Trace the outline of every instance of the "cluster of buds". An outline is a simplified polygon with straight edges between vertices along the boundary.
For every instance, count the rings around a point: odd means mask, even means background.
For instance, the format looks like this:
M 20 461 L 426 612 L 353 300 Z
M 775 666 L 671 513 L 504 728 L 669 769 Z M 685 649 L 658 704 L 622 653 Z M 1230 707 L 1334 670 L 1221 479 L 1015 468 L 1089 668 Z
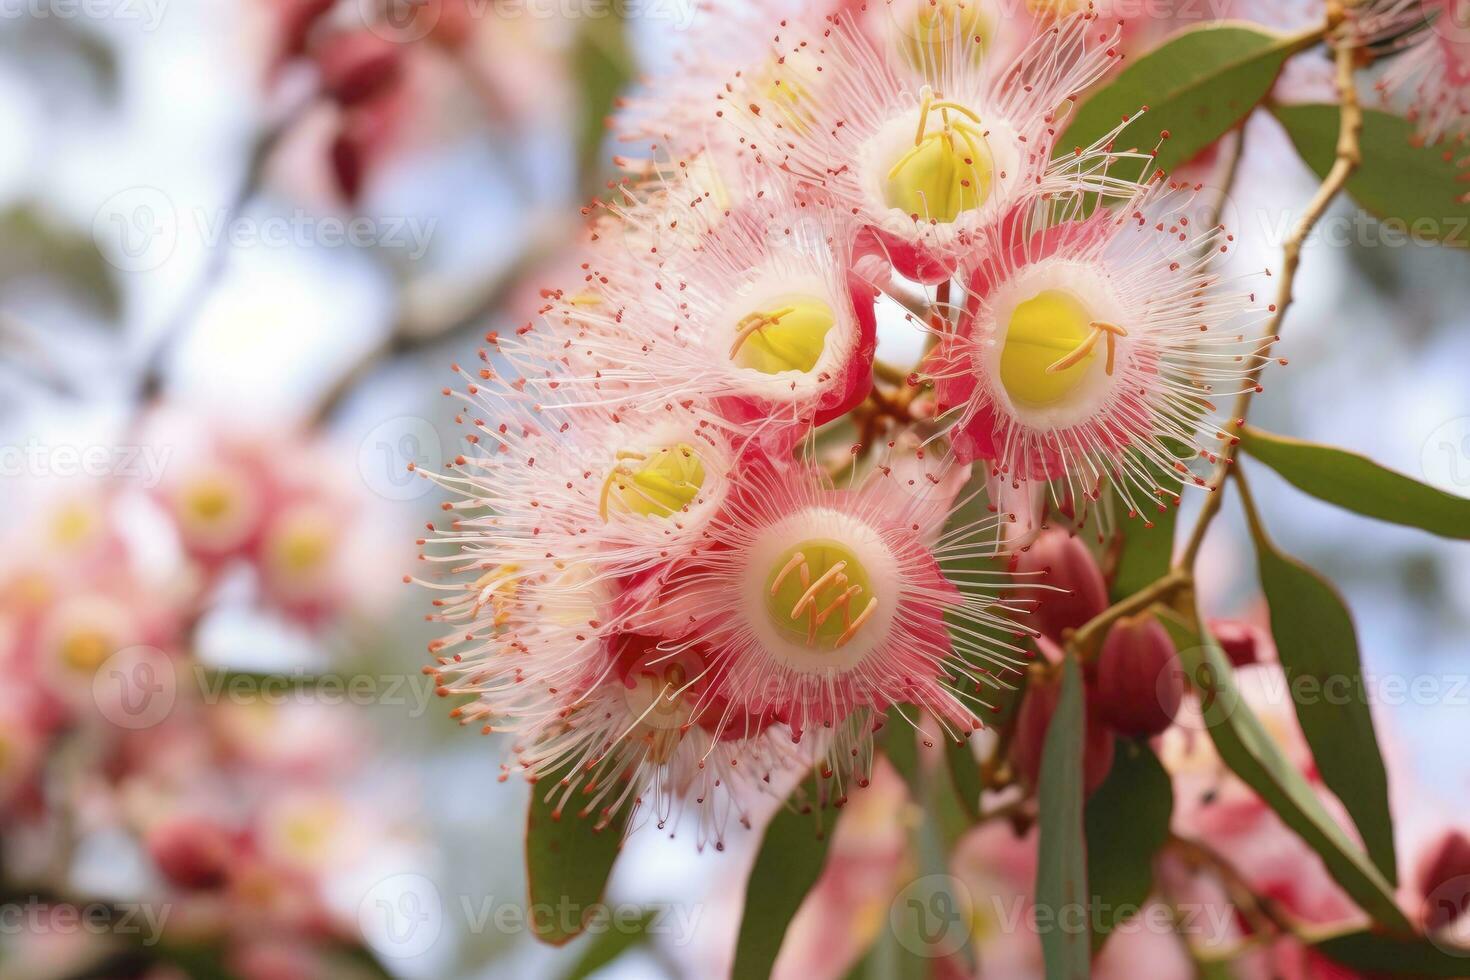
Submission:
M 1118 64 L 1120 29 L 1089 10 L 979 28 L 971 5 L 888 2 L 867 13 L 777 15 L 766 3 L 744 9 L 658 97 L 629 104 L 629 128 L 656 139 L 649 160 L 624 160 L 632 175 L 587 209 L 592 224 L 576 280 L 546 291 L 539 317 L 512 332 L 488 334 L 475 368 L 455 367 L 466 448 L 432 478 L 454 497 L 421 543 L 441 633 L 429 646 L 438 687 L 463 723 L 516 736 L 505 774 L 525 774 L 554 805 L 605 827 L 635 809 L 667 827 L 687 798 L 699 804 L 699 840 L 720 840 L 728 816 L 743 816 L 745 791 L 815 764 L 826 797 L 838 803 L 870 777 L 875 728 L 917 722 L 928 738 L 965 739 L 1028 664 L 1024 600 L 995 558 L 1034 539 L 1046 499 L 1076 501 L 1108 518 L 1167 509 L 1223 441 L 1214 403 L 1255 384 L 1254 295 L 1209 268 L 1231 236 L 1192 217 L 1193 192 L 1146 167 L 1151 155 L 1111 145 L 1058 146 L 1058 134 L 1077 97 Z M 1136 678 L 1163 653 L 1154 630 L 1140 622 L 1118 630 L 1101 681 L 1116 701 L 1140 696 Z M 928 343 L 911 371 L 875 361 L 877 322 L 918 294 L 927 308 L 907 321 Z M 1126 731 L 1157 726 L 1158 719 L 1120 705 L 1111 723 Z M 1143 180 L 1118 177 L 1124 159 Z

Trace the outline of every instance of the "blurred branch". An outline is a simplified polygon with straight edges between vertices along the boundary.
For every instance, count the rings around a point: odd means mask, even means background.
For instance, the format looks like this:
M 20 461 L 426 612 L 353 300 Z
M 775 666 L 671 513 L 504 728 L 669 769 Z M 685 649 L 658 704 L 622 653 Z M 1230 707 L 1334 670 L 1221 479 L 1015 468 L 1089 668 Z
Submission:
M 383 365 L 394 359 L 411 354 L 439 343 L 453 343 L 470 335 L 478 334 L 488 318 L 503 308 L 518 286 L 566 244 L 567 235 L 560 225 L 555 231 L 545 233 L 531 241 L 516 260 L 496 275 L 464 309 L 444 322 L 427 326 L 408 316 L 403 316 L 380 342 L 365 352 L 323 395 L 305 420 L 305 426 L 313 428 L 331 421 L 339 412 L 352 392 Z
M 316 95 L 314 91 L 307 94 L 258 134 L 252 145 L 246 167 L 239 185 L 225 211 L 224 232 L 219 241 L 208 253 L 205 265 L 182 301 L 162 329 L 144 363 L 136 397 L 140 409 L 153 402 L 161 392 L 166 364 L 173 349 L 218 283 L 228 265 L 230 230 L 261 189 L 270 159 L 283 138 L 314 102 Z

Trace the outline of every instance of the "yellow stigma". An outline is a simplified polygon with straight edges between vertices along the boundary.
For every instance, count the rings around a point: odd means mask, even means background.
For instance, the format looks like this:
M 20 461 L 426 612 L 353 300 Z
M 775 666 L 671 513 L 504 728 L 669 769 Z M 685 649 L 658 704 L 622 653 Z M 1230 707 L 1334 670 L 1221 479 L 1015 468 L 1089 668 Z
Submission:
M 1098 340 L 1106 339 L 1106 373 L 1111 375 L 1114 369 L 1116 338 L 1127 334 L 1122 328 L 1107 322 L 1093 320 L 1080 302 L 1067 292 L 1047 290 L 1018 305 L 1013 312 L 1007 327 L 1000 362 L 1000 379 L 1011 400 L 1020 406 L 1038 408 L 1054 405 L 1070 396 L 1084 380 L 1096 358 Z
M 612 512 L 630 513 L 648 517 L 665 518 L 683 510 L 695 500 L 703 484 L 706 474 L 701 458 L 694 448 L 684 442 L 649 453 L 627 450 L 617 453 L 618 462 L 610 471 L 603 484 L 600 503 L 600 513 L 604 521 L 609 520 Z
M 771 58 L 750 76 L 751 92 L 762 96 L 766 106 L 783 120 L 785 125 L 798 134 L 805 134 L 812 126 L 812 92 L 820 78 L 809 66 L 807 59 L 793 58 Z
M 922 4 L 907 29 L 901 45 L 904 56 L 915 69 L 934 79 L 942 78 L 953 68 L 954 54 L 962 50 L 971 62 L 978 64 L 993 39 L 991 25 L 981 14 L 979 0 L 933 0 Z
M 520 589 L 519 566 L 513 563 L 492 567 L 475 581 L 474 588 L 478 595 L 473 610 L 473 616 L 478 617 L 482 608 L 489 602 L 493 613 L 493 628 L 500 629 L 511 619 Z
M 284 573 L 294 576 L 307 576 L 321 569 L 326 563 L 333 550 L 335 539 L 331 529 L 321 522 L 308 519 L 298 519 L 286 528 L 273 544 L 272 551 L 277 567 Z
M 186 511 L 196 524 L 206 526 L 230 515 L 234 508 L 236 501 L 233 488 L 225 481 L 211 477 L 202 479 L 188 489 L 184 502 Z
M 767 612 L 773 625 L 813 649 L 836 650 L 850 642 L 877 611 L 878 602 L 867 571 L 851 549 L 835 540 L 813 539 L 798 543 L 781 554 L 770 574 L 767 591 Z
M 100 631 L 83 629 L 67 634 L 60 646 L 60 658 L 67 667 L 80 673 L 91 674 L 110 656 L 114 648 L 113 638 Z
M 824 350 L 827 335 L 836 323 L 835 313 L 823 299 L 810 296 L 795 296 L 785 301 L 779 308 L 751 313 L 739 321 L 730 356 L 737 366 L 768 374 L 777 374 L 787 371 L 809 372 L 816 366 Z
M 98 517 L 94 508 L 80 502 L 72 502 L 62 507 L 53 515 L 51 526 L 53 540 L 61 547 L 72 547 L 83 543 L 88 540 L 99 525 Z
M 891 165 L 883 188 L 887 205 L 922 220 L 953 222 L 962 212 L 977 208 L 989 198 L 994 172 L 994 162 L 978 115 L 958 103 L 935 100 L 933 93 L 926 86 L 913 145 Z

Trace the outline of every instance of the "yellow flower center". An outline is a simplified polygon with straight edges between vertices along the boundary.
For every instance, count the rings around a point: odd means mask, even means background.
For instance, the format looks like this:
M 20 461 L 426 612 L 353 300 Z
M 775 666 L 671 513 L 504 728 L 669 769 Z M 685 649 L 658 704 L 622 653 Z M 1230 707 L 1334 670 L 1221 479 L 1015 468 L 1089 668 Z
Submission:
M 76 546 L 86 541 L 96 529 L 99 522 L 94 509 L 81 503 L 71 503 L 58 510 L 53 517 L 51 526 L 53 539 L 59 546 L 66 547 Z
M 317 521 L 303 519 L 292 522 L 275 541 L 272 550 L 276 565 L 284 574 L 297 577 L 308 576 L 324 567 L 333 550 L 335 538 L 330 528 Z
M 956 37 L 966 42 L 963 49 L 973 62 L 978 63 L 991 43 L 991 25 L 981 14 L 979 0 L 936 0 L 929 3 L 923 3 L 907 29 L 901 45 L 904 56 L 914 68 L 932 78 L 941 78 L 953 68 Z
M 926 86 L 913 145 L 897 158 L 887 174 L 884 190 L 886 204 L 918 219 L 949 223 L 962 213 L 979 207 L 989 198 L 995 167 L 979 116 L 957 103 L 937 100 Z
M 835 313 L 824 300 L 811 296 L 797 296 L 784 301 L 778 308 L 753 312 L 739 321 L 730 356 L 737 366 L 770 375 L 789 371 L 810 372 L 822 357 L 827 336 L 836 323 Z
M 236 504 L 236 495 L 233 488 L 223 480 L 212 478 L 206 478 L 200 480 L 187 490 L 184 500 L 185 511 L 195 524 L 206 526 L 224 520 L 233 512 Z
M 829 539 L 810 539 L 796 544 L 781 554 L 768 578 L 766 607 L 772 624 L 813 649 L 835 650 L 851 641 L 876 612 L 878 604 L 868 572 L 851 549 L 839 542 Z
M 1070 293 L 1048 289 L 1017 305 L 1008 323 L 1000 360 L 1000 379 L 1011 401 L 1024 407 L 1040 408 L 1055 405 L 1072 395 L 1083 382 L 1097 357 L 1097 343 L 1105 338 L 1107 374 L 1113 373 L 1116 337 L 1127 335 L 1122 328 L 1092 318 L 1084 306 Z
M 648 517 L 665 518 L 683 510 L 695 500 L 705 480 L 705 470 L 698 452 L 688 444 L 681 443 L 650 453 L 628 450 L 617 453 L 617 464 L 611 469 L 602 487 L 600 512 L 604 521 L 609 520 L 612 512 L 629 513 Z
M 97 669 L 114 651 L 114 639 L 99 629 L 79 629 L 66 635 L 60 646 L 60 657 L 65 666 L 80 673 L 87 674 L 95 673 Z

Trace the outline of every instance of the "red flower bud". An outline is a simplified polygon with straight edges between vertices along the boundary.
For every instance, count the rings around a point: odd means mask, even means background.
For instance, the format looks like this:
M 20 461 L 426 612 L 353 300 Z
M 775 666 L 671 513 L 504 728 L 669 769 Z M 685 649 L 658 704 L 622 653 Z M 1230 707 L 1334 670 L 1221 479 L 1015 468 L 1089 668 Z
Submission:
M 1101 719 L 1119 733 L 1137 737 L 1153 736 L 1165 730 L 1173 721 L 1185 694 L 1185 678 L 1174 647 L 1165 629 L 1150 617 L 1120 620 L 1112 626 L 1104 642 L 1097 661 L 1094 690 L 1094 703 Z
M 1424 855 L 1417 870 L 1417 885 L 1420 894 L 1424 896 L 1423 919 L 1426 930 L 1440 930 L 1451 924 L 1470 909 L 1470 838 L 1458 830 L 1446 832 Z
M 1212 636 L 1233 665 L 1238 668 L 1259 662 L 1260 656 L 1259 630 L 1255 627 L 1237 620 L 1220 619 L 1209 621 L 1208 626 Z
M 1031 786 L 1038 786 L 1046 736 L 1060 696 L 1060 683 L 1054 680 L 1033 682 L 1027 690 L 1018 713 L 1015 732 L 1010 747 L 1010 759 L 1020 776 Z M 1115 746 L 1113 734 L 1093 717 L 1094 713 L 1089 709 L 1086 723 L 1083 774 L 1085 791 L 1089 796 L 1102 784 L 1112 766 Z
M 355 33 L 335 35 L 320 45 L 315 54 L 324 94 L 344 106 L 360 104 L 393 87 L 401 79 L 403 63 L 401 46 L 368 31 L 360 31 Z
M 1051 530 L 1042 534 L 1030 547 L 1016 555 L 1011 570 L 1017 573 L 1041 573 L 1022 580 L 1029 585 L 1042 585 L 1065 591 L 1030 590 L 1027 597 L 1036 604 L 1025 617 L 1026 622 L 1053 640 L 1061 642 L 1063 629 L 1077 629 L 1108 607 L 1107 589 L 1100 570 L 1087 548 L 1079 539 L 1060 530 Z
M 226 829 L 209 820 L 191 817 L 178 817 L 164 821 L 151 829 L 146 838 L 147 850 L 163 876 L 177 887 L 189 890 L 207 890 L 221 887 L 227 882 L 231 864 L 236 852 L 235 840 Z

